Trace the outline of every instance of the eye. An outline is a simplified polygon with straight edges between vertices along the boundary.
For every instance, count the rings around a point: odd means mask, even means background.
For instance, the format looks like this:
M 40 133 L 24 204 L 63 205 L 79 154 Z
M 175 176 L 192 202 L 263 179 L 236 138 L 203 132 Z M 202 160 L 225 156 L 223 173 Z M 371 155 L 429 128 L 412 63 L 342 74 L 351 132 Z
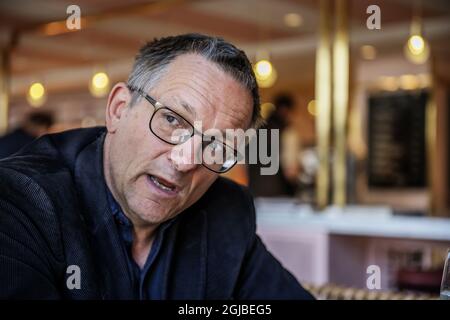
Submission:
M 172 115 L 169 114 L 164 117 L 166 117 L 166 121 L 171 124 L 177 124 L 178 122 L 178 120 Z
M 164 114 L 164 120 L 169 126 L 178 128 L 182 126 L 183 124 L 182 120 L 174 114 L 169 112 L 168 112 Z

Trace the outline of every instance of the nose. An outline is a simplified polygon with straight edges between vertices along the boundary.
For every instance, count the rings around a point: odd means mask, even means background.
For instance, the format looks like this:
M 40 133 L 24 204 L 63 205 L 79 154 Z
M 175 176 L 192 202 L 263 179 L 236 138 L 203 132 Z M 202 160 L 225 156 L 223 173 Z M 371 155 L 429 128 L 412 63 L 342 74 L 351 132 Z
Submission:
M 200 136 L 195 135 L 183 143 L 172 147 L 168 154 L 169 160 L 173 165 L 177 171 L 182 172 L 187 172 L 194 169 L 201 164 L 202 159 L 201 155 L 202 147 L 202 140 Z

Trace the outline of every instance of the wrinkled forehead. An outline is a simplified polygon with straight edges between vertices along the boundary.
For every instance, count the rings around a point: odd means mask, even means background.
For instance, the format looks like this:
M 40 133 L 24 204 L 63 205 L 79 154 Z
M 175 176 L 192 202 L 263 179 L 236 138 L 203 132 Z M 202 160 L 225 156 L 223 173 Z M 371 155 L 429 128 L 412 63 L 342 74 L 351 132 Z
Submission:
M 202 121 L 204 127 L 224 129 L 231 128 L 240 128 L 245 129 L 250 125 L 253 108 L 253 102 L 251 94 L 248 89 L 231 75 L 226 72 L 218 65 L 197 54 L 185 54 L 176 58 L 168 66 L 164 74 L 152 92 L 160 102 L 170 107 L 175 108 L 192 121 Z

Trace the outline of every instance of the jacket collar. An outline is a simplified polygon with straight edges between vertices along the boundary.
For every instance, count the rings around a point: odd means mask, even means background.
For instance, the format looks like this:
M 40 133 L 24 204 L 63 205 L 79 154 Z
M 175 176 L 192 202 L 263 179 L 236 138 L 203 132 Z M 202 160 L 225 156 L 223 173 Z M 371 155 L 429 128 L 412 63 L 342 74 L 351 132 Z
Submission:
M 95 257 L 98 275 L 98 279 L 101 279 L 102 294 L 102 298 L 110 298 L 125 299 L 133 297 L 132 282 L 131 274 L 126 263 L 124 250 L 117 232 L 116 227 L 111 210 L 108 205 L 107 198 L 107 188 L 103 172 L 103 144 L 105 136 L 103 131 L 95 140 L 84 148 L 76 158 L 74 170 L 75 178 L 78 194 L 82 201 L 83 215 L 88 228 L 94 257 Z

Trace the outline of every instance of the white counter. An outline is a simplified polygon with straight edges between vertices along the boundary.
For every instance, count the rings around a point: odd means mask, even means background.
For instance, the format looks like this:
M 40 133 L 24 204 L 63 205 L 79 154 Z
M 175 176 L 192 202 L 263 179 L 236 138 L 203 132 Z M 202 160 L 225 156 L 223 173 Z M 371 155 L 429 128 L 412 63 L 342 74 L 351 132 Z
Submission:
M 315 212 L 310 206 L 298 205 L 288 200 L 282 201 L 278 200 L 258 199 L 255 202 L 257 214 L 257 222 L 259 226 L 265 225 L 284 226 L 299 229 L 318 229 L 333 234 L 378 237 L 401 238 L 443 241 L 450 241 L 450 219 L 444 218 L 405 216 L 393 215 L 390 209 L 385 207 L 349 206 L 342 209 L 334 207 L 331 207 L 321 212 Z
M 422 254 L 422 266 L 431 266 L 433 251 L 450 249 L 450 219 L 393 215 L 389 207 L 348 206 L 343 209 L 331 207 L 321 212 L 315 212 L 310 206 L 297 204 L 290 199 L 255 199 L 257 219 L 257 231 L 267 247 L 279 261 L 301 281 L 319 285 L 329 282 L 364 288 L 366 283 L 368 266 L 377 265 L 381 268 L 383 289 L 391 287 L 395 282 L 397 263 L 392 258 L 400 255 L 418 252 Z

